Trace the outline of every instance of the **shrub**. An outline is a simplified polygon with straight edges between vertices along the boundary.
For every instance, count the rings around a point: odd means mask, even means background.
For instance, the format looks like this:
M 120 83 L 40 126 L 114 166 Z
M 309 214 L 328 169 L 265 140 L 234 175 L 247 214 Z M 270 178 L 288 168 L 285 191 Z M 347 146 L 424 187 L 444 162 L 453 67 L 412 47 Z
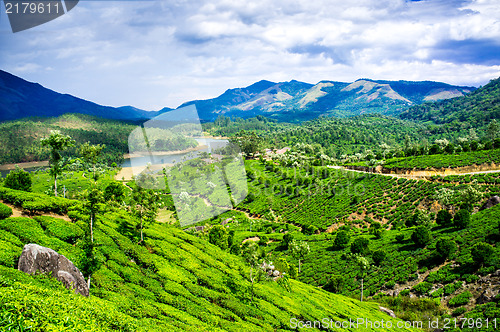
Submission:
M 373 260 L 376 265 L 380 265 L 386 258 L 386 252 L 383 250 L 378 250 L 374 252 L 373 251 L 372 258 Z
M 31 191 L 32 182 L 30 174 L 22 169 L 16 166 L 16 169 L 9 172 L 4 181 L 4 186 L 12 189 L 26 191 Z
M 470 212 L 466 209 L 460 209 L 455 215 L 453 221 L 454 226 L 456 226 L 458 228 L 463 229 L 467 227 L 470 221 Z
M 322 288 L 326 290 L 335 293 L 341 293 L 344 288 L 345 284 L 345 277 L 340 275 L 332 275 L 328 281 Z
M 443 209 L 439 211 L 436 217 L 436 223 L 441 226 L 443 226 L 450 225 L 452 221 L 452 215 L 446 210 Z
M 456 242 L 448 238 L 442 238 L 437 241 L 436 246 L 436 251 L 439 256 L 444 259 L 445 259 L 452 256 L 457 250 L 457 247 Z
M 12 214 L 12 209 L 6 205 L 1 203 L 0 204 L 0 219 L 4 219 L 10 217 Z
M 427 227 L 426 227 L 422 225 L 417 227 L 414 231 L 411 236 L 412 241 L 417 245 L 421 247 L 425 247 L 431 240 L 431 236 L 430 232 Z
M 481 265 L 488 261 L 489 259 L 492 255 L 494 251 L 494 248 L 489 244 L 482 242 L 478 242 L 480 243 L 475 244 L 471 250 L 472 259 L 476 264 Z
M 258 244 L 262 246 L 267 246 L 268 241 L 269 243 L 269 239 L 266 235 L 262 235 L 259 240 Z
M 404 234 L 398 234 L 397 236 L 396 234 L 395 240 L 399 243 L 403 242 L 404 240 Z
M 367 238 L 363 237 L 359 237 L 355 239 L 351 245 L 351 252 L 355 254 L 357 253 L 361 255 L 365 255 L 368 251 L 369 240 Z
M 125 196 L 125 187 L 124 185 L 120 183 L 115 181 L 116 182 L 112 182 L 108 185 L 106 187 L 104 191 L 104 198 L 108 201 L 113 200 L 119 202 L 123 200 Z
M 413 289 L 416 292 L 420 294 L 428 294 L 431 289 L 433 285 L 431 283 L 427 282 L 424 281 L 414 286 Z
M 466 291 L 450 299 L 448 303 L 450 306 L 454 307 L 468 304 L 471 298 L 472 298 L 472 294 L 468 291 Z
M 348 246 L 350 240 L 350 236 L 348 232 L 349 231 L 342 230 L 338 232 L 337 231 L 336 237 L 334 241 L 334 247 L 339 248 L 344 248 Z
M 227 249 L 228 245 L 228 233 L 226 228 L 220 225 L 215 225 L 210 229 L 209 234 L 209 242 L 219 247 L 224 250 Z
M 307 235 L 311 235 L 317 232 L 318 228 L 316 226 L 312 225 L 308 225 L 303 228 L 302 232 Z
M 294 240 L 294 235 L 289 232 L 283 236 L 282 244 L 283 243 L 286 248 L 288 248 L 289 244 Z
M 402 290 L 399 294 L 401 296 L 408 296 L 410 294 L 410 290 L 408 289 L 404 289 L 406 290 Z
M 460 307 L 456 309 L 452 312 L 452 316 L 459 316 L 465 313 L 468 310 L 464 307 Z

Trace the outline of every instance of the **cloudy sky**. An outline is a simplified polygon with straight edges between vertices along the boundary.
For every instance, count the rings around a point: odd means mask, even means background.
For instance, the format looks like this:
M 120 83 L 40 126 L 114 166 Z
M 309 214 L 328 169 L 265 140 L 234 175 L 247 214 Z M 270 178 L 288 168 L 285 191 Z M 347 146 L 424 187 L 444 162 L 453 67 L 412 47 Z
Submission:
M 349 82 L 361 78 L 400 80 L 434 80 L 454 84 L 479 86 L 500 75 L 500 2 L 496 0 L 430 0 L 416 1 L 394 0 L 225 0 L 206 1 L 184 0 L 146 1 L 82 1 L 67 14 L 44 25 L 18 33 L 12 33 L 3 6 L 0 17 L 0 68 L 30 81 L 34 81 L 59 92 L 67 93 L 102 104 L 114 106 L 131 105 L 147 110 L 156 110 L 166 106 L 177 107 L 184 101 L 214 97 L 230 88 L 247 86 L 259 80 L 288 81 L 294 79 L 311 83 L 328 80 Z

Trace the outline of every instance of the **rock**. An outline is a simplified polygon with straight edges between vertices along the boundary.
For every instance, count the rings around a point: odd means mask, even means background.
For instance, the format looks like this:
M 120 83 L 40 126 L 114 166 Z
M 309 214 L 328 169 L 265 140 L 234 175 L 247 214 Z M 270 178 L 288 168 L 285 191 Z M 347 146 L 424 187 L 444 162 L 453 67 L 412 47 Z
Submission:
M 387 308 L 379 306 L 379 310 L 385 313 L 391 317 L 396 318 L 396 317 L 395 313 L 391 310 Z
M 62 283 L 69 289 L 74 289 L 75 292 L 84 296 L 89 296 L 89 288 L 82 274 L 76 266 L 64 256 L 49 248 L 43 247 L 36 244 L 27 244 L 24 247 L 18 263 L 18 270 L 29 274 L 33 274 L 37 271 L 44 274 L 49 273 Z
M 497 293 L 492 289 L 491 288 L 487 288 L 476 300 L 476 304 L 482 304 L 487 303 L 493 301 Z
M 480 210 L 484 210 L 492 207 L 500 203 L 500 197 L 495 195 L 495 196 L 490 197 L 483 205 L 480 209 Z

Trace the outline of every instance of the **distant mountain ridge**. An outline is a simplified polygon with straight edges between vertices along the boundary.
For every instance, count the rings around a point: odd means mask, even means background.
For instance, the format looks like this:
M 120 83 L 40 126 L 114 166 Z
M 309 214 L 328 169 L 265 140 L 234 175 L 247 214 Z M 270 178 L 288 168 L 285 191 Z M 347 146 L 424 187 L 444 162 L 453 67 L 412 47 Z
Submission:
M 477 88 L 473 87 L 455 86 L 439 82 L 425 81 L 416 82 L 410 81 L 388 81 L 365 79 L 359 79 L 352 83 L 331 81 L 322 81 L 316 84 L 311 84 L 294 80 L 279 83 L 263 80 L 246 87 L 229 89 L 219 96 L 212 99 L 187 101 L 177 108 L 195 104 L 202 121 L 212 121 L 221 115 L 247 118 L 262 115 L 282 121 L 300 121 L 312 119 L 321 116 L 332 116 L 343 117 L 369 113 L 379 113 L 389 115 L 397 115 L 414 105 L 418 105 L 424 102 L 463 96 Z M 26 81 L 21 78 L 0 70 L 0 121 L 12 120 L 32 116 L 54 117 L 67 113 L 78 113 L 120 120 L 136 120 L 148 119 L 173 109 L 167 107 L 155 112 L 149 112 L 131 106 L 115 107 L 104 106 L 66 94 L 61 94 L 46 88 L 39 84 Z
M 103 106 L 71 95 L 58 93 L 52 90 L 48 89 L 37 83 L 33 83 L 1 70 L 0 71 L 0 121 L 13 120 L 30 116 L 53 117 L 68 113 L 77 113 L 91 115 L 110 119 L 127 120 L 135 120 L 146 119 L 156 115 L 159 112 L 148 112 L 131 106 L 115 107 Z

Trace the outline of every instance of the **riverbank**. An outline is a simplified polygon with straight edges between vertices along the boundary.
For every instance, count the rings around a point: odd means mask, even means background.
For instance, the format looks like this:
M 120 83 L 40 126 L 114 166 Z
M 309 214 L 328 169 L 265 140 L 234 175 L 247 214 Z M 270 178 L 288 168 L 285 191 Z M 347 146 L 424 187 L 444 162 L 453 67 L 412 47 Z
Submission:
M 42 167 L 46 167 L 49 166 L 49 161 L 35 161 L 33 162 L 16 163 L 10 164 L 6 164 L 0 165 L 0 171 L 3 171 L 12 170 L 16 168 L 16 166 L 18 166 L 23 169 L 28 168 Z
M 183 150 L 167 151 L 156 151 L 150 152 L 136 153 L 138 152 L 124 154 L 124 159 L 138 158 L 153 155 L 153 156 L 166 155 L 172 155 L 183 154 L 196 151 L 202 150 L 208 148 L 208 146 L 206 145 L 200 145 L 200 143 L 197 147 L 189 148 Z

